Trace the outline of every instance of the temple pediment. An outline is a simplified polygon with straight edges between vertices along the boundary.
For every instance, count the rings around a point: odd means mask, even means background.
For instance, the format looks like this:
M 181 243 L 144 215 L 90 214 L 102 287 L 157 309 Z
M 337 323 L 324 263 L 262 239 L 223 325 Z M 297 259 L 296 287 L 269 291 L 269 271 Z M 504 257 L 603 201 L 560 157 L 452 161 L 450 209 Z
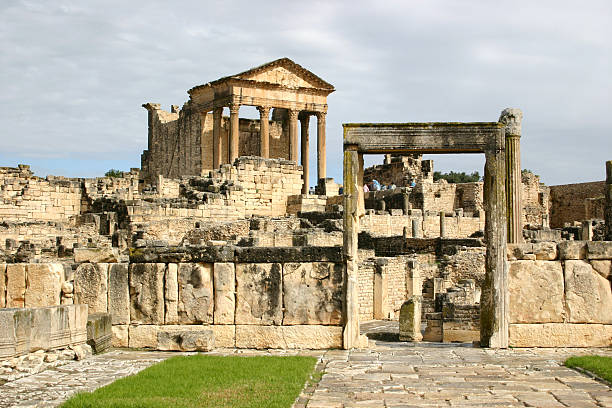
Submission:
M 282 58 L 233 76 L 234 78 L 284 86 L 291 88 L 302 88 L 325 89 L 334 90 L 333 86 L 323 80 L 308 70 L 300 66 L 287 58 Z

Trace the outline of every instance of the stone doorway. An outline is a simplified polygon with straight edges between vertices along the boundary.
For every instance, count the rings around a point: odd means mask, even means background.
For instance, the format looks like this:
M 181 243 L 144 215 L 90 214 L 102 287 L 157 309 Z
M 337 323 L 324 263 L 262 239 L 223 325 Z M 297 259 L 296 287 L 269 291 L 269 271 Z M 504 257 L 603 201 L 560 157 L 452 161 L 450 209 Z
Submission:
M 498 122 L 478 122 L 470 123 L 344 124 L 344 246 L 345 279 L 344 298 L 344 348 L 349 349 L 359 346 L 366 339 L 360 338 L 357 274 L 358 262 L 358 238 L 360 219 L 364 213 L 363 176 L 364 168 L 363 155 L 368 154 L 434 154 L 479 153 L 485 155 L 484 190 L 486 258 L 485 262 L 486 276 L 482 291 L 480 341 L 483 346 L 499 348 L 508 348 L 508 282 L 506 256 L 506 179 L 505 124 Z

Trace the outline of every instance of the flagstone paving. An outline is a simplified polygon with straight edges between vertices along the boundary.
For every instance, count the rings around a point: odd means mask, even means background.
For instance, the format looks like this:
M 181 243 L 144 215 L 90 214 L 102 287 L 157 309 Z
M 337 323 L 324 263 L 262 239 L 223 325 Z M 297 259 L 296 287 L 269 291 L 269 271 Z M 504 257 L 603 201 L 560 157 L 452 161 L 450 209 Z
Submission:
M 611 349 L 525 349 L 495 350 L 474 348 L 469 345 L 452 345 L 436 343 L 409 343 L 373 341 L 369 350 L 290 351 L 221 350 L 208 354 L 223 355 L 313 355 L 321 358 L 320 366 L 325 372 L 317 386 L 307 387 L 295 404 L 295 408 L 364 407 L 417 407 L 436 406 L 469 407 L 612 407 L 612 388 L 561 365 L 564 359 L 571 355 L 593 353 L 612 356 Z M 0 386 L 0 407 L 52 407 L 60 404 L 76 392 L 93 390 L 122 377 L 136 373 L 149 366 L 172 356 L 191 353 L 181 353 L 116 350 L 10 382 Z

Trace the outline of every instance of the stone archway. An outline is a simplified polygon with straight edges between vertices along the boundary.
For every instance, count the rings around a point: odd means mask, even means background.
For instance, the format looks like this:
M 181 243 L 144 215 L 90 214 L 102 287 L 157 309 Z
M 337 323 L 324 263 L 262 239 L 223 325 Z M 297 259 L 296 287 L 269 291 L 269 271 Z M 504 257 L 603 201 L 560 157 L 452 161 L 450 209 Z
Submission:
M 359 222 L 363 212 L 363 154 L 419 153 L 431 154 L 480 153 L 485 155 L 484 190 L 486 256 L 485 266 L 486 274 L 481 301 L 481 345 L 489 347 L 508 348 L 508 274 L 506 258 L 506 245 L 507 237 L 505 124 L 498 122 L 478 122 L 474 123 L 417 123 L 343 124 L 344 136 L 344 238 L 343 245 L 345 269 L 344 306 L 344 325 L 343 345 L 346 350 L 359 345 L 358 291 L 357 280 Z

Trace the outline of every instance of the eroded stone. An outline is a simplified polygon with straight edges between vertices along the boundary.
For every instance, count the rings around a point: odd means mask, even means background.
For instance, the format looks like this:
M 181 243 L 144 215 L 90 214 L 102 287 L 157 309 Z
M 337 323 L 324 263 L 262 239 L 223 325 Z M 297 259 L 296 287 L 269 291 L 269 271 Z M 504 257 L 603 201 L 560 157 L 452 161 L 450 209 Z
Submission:
M 161 263 L 152 263 L 148 264 L 130 264 L 130 323 L 143 324 L 163 324 L 164 318 L 164 282 L 165 264 Z M 130 330 L 130 348 L 132 342 Z
M 64 269 L 62 264 L 28 264 L 26 271 L 26 280 L 25 307 L 40 307 L 60 305 L 62 284 L 64 276 Z
M 7 264 L 6 273 L 6 307 L 11 308 L 17 308 L 24 307 L 25 303 L 26 279 L 26 264 Z
M 109 264 L 108 275 L 108 311 L 111 315 L 112 325 L 127 325 L 130 321 L 130 305 L 128 263 L 118 263 L 116 264 Z
M 178 316 L 178 265 L 175 263 L 168 263 L 165 275 L 165 285 L 164 289 L 165 297 L 165 324 L 178 324 L 179 321 Z
M 214 266 L 214 316 L 214 324 L 234 324 L 235 316 L 235 267 L 233 263 L 215 263 Z
M 236 320 L 236 324 L 279 325 L 282 323 L 282 268 L 280 263 L 264 263 L 262 264 L 236 264 L 237 295 Z
M 182 263 L 178 265 L 178 313 L 179 323 L 184 324 L 190 324 L 213 323 L 213 318 L 214 303 L 213 294 L 213 271 L 212 264 L 188 263 Z
M 513 347 L 607 347 L 612 346 L 612 325 L 590 324 L 547 323 L 545 324 L 509 324 L 509 345 Z
M 510 323 L 563 322 L 564 317 L 564 307 L 563 303 L 564 291 L 563 269 L 560 261 L 514 261 L 509 263 L 509 287 Z
M 106 313 L 108 309 L 108 290 L 107 286 L 108 278 L 108 264 L 102 264 L 82 263 L 77 269 L 75 273 L 74 284 L 74 295 L 75 303 L 80 304 L 88 304 L 90 313 Z
M 569 321 L 573 323 L 597 323 L 612 324 L 612 291 L 610 287 L 610 282 L 595 272 L 590 264 L 584 261 L 574 260 L 569 260 L 565 262 L 565 287 Z

